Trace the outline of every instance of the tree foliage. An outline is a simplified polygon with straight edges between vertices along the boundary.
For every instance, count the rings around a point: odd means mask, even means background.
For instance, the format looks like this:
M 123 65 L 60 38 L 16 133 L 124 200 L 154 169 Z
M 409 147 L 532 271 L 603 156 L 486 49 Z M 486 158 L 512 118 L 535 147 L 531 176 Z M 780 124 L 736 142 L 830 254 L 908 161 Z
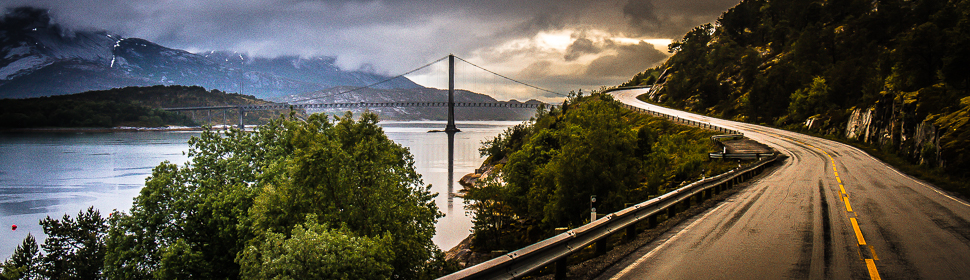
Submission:
M 44 252 L 40 251 L 34 237 L 29 234 L 14 252 L 10 259 L 3 263 L 0 279 L 103 279 L 102 271 L 105 252 L 104 238 L 107 232 L 107 221 L 101 217 L 100 212 L 90 207 L 85 211 L 80 211 L 76 217 L 65 215 L 59 220 L 48 217 L 39 222 L 48 238 L 40 245 Z
M 270 104 L 269 102 L 258 99 L 253 96 L 222 92 L 218 90 L 210 90 L 197 86 L 152 86 L 148 87 L 130 87 L 65 95 L 24 99 L 0 99 L 0 128 L 69 127 L 115 127 L 119 126 L 158 127 L 169 125 L 194 126 L 200 124 L 236 124 L 239 117 L 237 110 L 223 110 L 190 112 L 174 112 L 164 111 L 159 108 Z M 247 111 L 243 117 L 246 123 L 266 123 L 286 110 Z
M 598 213 L 608 213 L 624 208 L 626 203 L 639 202 L 677 187 L 683 182 L 697 178 L 706 172 L 723 171 L 725 167 L 707 160 L 707 154 L 713 147 L 707 139 L 712 133 L 670 124 L 658 119 L 637 114 L 621 108 L 611 96 L 594 92 L 590 96 L 574 95 L 561 106 L 540 112 L 530 122 L 510 128 L 494 138 L 484 142 L 481 151 L 494 163 L 496 172 L 483 178 L 473 186 L 464 190 L 463 196 L 468 202 L 466 208 L 473 216 L 474 245 L 480 250 L 517 248 L 549 236 L 556 227 L 575 227 L 588 222 L 590 215 L 590 196 L 596 195 Z
M 442 252 L 432 242 L 436 219 L 443 216 L 433 201 L 434 196 L 414 168 L 414 161 L 407 149 L 389 140 L 377 124 L 377 116 L 367 112 L 358 119 L 348 113 L 332 121 L 327 115 L 312 115 L 305 121 L 278 118 L 250 132 L 231 130 L 224 132 L 208 130 L 189 141 L 189 162 L 181 166 L 164 161 L 155 167 L 129 212 L 115 212 L 106 220 L 93 208 L 78 214 L 77 219 L 66 216 L 61 220 L 46 219 L 40 222 L 49 236 L 41 246 L 47 254 L 39 253 L 31 235 L 11 259 L 3 264 L 3 278 L 107 279 L 318 279 L 384 279 L 388 278 L 429 279 L 446 272 Z
M 15 250 L 12 256 L 0 266 L 0 279 L 8 280 L 19 279 L 35 279 L 39 277 L 41 266 L 41 262 L 42 254 L 39 249 L 34 236 L 28 233 L 28 235 L 23 241 Z
M 264 235 L 265 239 L 256 246 L 249 246 L 239 260 L 243 263 L 242 279 L 391 279 L 394 268 L 391 264 L 394 255 L 391 235 L 387 234 L 374 238 L 366 236 L 358 236 L 348 229 L 344 228 L 335 229 L 325 224 L 317 224 L 313 216 L 303 224 L 296 225 L 289 234 L 268 232 Z
M 269 268 L 265 275 L 300 278 L 298 274 L 286 274 L 281 272 L 300 264 L 325 264 L 330 268 L 313 272 L 307 267 L 306 273 L 328 273 L 352 277 L 369 265 L 387 266 L 394 275 L 411 279 L 432 277 L 441 266 L 441 252 L 431 241 L 434 231 L 434 221 L 441 215 L 433 201 L 433 196 L 414 170 L 414 160 L 405 148 L 390 141 L 377 124 L 377 115 L 366 113 L 357 121 L 349 113 L 333 122 L 325 115 L 312 115 L 307 121 L 275 120 L 251 133 L 232 130 L 224 135 L 209 130 L 190 141 L 190 163 L 181 167 L 165 162 L 155 168 L 129 214 L 119 214 L 113 221 L 107 245 L 110 249 L 106 262 L 106 272 L 113 278 L 235 278 Z M 313 245 L 317 236 L 348 246 L 363 246 L 360 253 L 373 261 L 340 264 L 333 247 Z M 278 244 L 290 244 L 290 249 L 265 250 Z M 301 244 L 316 246 L 307 248 L 295 248 Z

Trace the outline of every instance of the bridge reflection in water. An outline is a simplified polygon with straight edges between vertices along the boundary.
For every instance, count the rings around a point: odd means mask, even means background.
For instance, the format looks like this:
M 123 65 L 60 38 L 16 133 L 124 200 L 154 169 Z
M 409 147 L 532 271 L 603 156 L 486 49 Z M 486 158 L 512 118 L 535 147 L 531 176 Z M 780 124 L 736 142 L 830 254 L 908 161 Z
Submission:
M 454 196 L 463 187 L 455 182 L 464 175 L 474 172 L 484 160 L 478 150 L 483 140 L 491 139 L 509 127 L 521 123 L 520 121 L 463 121 L 456 124 L 463 130 L 450 137 L 445 133 L 428 133 L 429 130 L 442 128 L 447 123 L 443 121 L 423 122 L 399 122 L 387 121 L 380 124 L 390 139 L 408 148 L 414 156 L 416 170 L 421 174 L 425 184 L 432 184 L 431 192 L 440 194 L 434 199 L 436 203 L 445 214 L 436 224 L 437 233 L 433 240 L 435 244 L 444 249 L 451 248 L 467 236 L 472 225 L 471 219 L 463 208 L 464 204 L 462 198 Z

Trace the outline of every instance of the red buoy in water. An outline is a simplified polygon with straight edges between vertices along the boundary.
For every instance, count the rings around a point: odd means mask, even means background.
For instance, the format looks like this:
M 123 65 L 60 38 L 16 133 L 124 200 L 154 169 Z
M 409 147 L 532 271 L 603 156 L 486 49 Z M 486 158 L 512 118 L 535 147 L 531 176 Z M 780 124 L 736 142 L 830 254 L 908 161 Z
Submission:
M 12 230 L 16 231 L 15 230 L 19 227 L 18 226 L 14 224 L 13 226 L 12 224 Z

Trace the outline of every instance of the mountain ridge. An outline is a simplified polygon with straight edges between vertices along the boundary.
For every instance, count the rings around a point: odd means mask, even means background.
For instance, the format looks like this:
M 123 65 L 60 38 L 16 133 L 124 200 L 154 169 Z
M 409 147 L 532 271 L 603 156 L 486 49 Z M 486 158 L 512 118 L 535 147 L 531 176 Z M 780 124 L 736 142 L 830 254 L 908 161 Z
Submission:
M 212 51 L 198 54 L 162 46 L 141 38 L 128 38 L 105 31 L 71 31 L 56 23 L 45 10 L 28 7 L 9 9 L 0 21 L 0 98 L 21 98 L 60 95 L 133 86 L 170 85 L 198 86 L 253 95 L 265 99 L 291 94 L 321 90 L 338 86 L 364 86 L 388 79 L 387 76 L 359 71 L 344 71 L 335 65 L 335 59 L 331 57 L 314 57 L 284 56 L 273 58 L 254 57 L 227 51 Z M 405 78 L 398 78 L 382 84 L 377 88 L 416 88 L 420 86 Z

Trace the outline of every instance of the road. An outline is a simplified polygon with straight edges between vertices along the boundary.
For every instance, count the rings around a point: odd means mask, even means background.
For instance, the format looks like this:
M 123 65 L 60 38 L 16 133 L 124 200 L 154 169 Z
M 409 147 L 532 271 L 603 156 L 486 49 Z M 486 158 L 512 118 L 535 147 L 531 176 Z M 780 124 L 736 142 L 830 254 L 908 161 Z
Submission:
M 955 279 L 970 279 L 970 204 L 926 183 L 903 174 L 856 148 L 836 142 L 777 129 L 701 116 L 651 105 L 635 99 L 646 89 L 614 91 L 613 96 L 624 103 L 688 119 L 722 126 L 740 131 L 750 138 L 767 145 L 788 156 L 786 160 L 723 203 L 683 223 L 678 228 L 639 250 L 604 275 L 603 279 Z

